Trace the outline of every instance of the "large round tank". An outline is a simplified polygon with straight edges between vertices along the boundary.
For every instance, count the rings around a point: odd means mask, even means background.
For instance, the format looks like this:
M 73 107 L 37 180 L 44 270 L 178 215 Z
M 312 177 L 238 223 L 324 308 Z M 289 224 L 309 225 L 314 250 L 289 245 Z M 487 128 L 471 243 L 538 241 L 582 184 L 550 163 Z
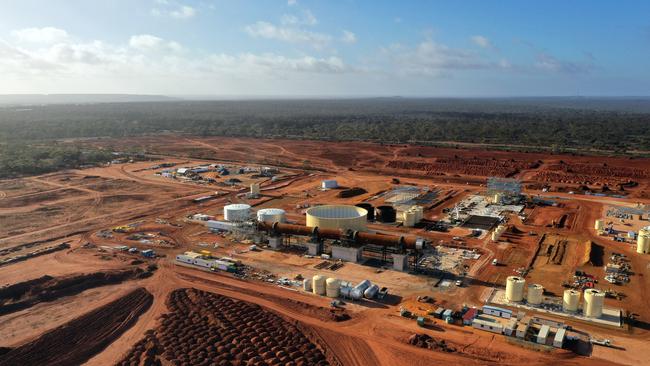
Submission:
M 312 292 L 312 284 L 313 278 L 305 278 L 303 281 L 303 290 L 307 292 Z
M 328 297 L 335 298 L 339 296 L 340 286 L 340 280 L 339 280 L 335 278 L 328 278 L 326 281 L 326 296 Z
M 603 230 L 605 226 L 605 224 L 604 220 L 600 219 L 596 220 L 595 219 L 595 224 L 594 226 L 595 230 Z
M 224 219 L 227 221 L 239 222 L 240 221 L 245 221 L 249 219 L 251 206 L 246 204 L 231 204 L 224 207 Z
M 361 300 L 363 296 L 363 291 L 357 288 L 352 288 L 350 291 L 350 295 L 349 297 L 354 300 Z
M 264 208 L 266 209 L 261 209 L 257 211 L 257 220 L 260 222 L 282 222 L 282 223 L 286 222 L 286 213 L 283 209 L 275 208 Z
M 368 299 L 373 299 L 377 294 L 379 290 L 379 287 L 376 285 L 372 285 L 364 291 L 364 297 Z
M 637 239 L 637 253 L 644 254 L 646 254 L 650 253 L 650 229 L 646 228 L 639 230 L 639 231 Z
M 366 279 L 361 282 L 354 287 L 355 289 L 359 289 L 362 293 L 372 285 L 370 281 Z
M 306 226 L 311 227 L 318 227 L 322 229 L 339 229 L 361 231 L 366 230 L 367 215 L 367 211 L 359 207 L 347 205 L 324 205 L 309 208 L 306 212 Z
M 327 278 L 321 275 L 317 275 L 313 277 L 312 284 L 312 290 L 314 294 L 323 295 L 327 294 L 326 293 L 326 282 Z
M 570 289 L 564 290 L 563 299 L 563 311 L 568 312 L 574 312 L 578 311 L 579 302 L 580 300 L 580 292 L 576 290 Z
M 523 300 L 524 292 L 525 281 L 523 278 L 516 276 L 508 276 L 506 283 L 506 300 L 509 302 L 519 302 Z
M 396 211 L 392 206 L 384 205 L 385 206 L 381 206 L 377 207 L 377 212 L 375 216 L 375 220 L 385 223 L 391 223 L 396 221 Z
M 528 286 L 527 297 L 527 303 L 533 305 L 539 305 L 541 304 L 543 300 L 543 296 L 544 288 L 542 285 L 536 284 L 532 284 Z
M 367 220 L 370 221 L 374 221 L 375 217 L 375 210 L 372 204 L 368 203 L 360 203 L 354 206 L 359 207 L 365 209 L 367 212 Z
M 603 306 L 604 304 L 605 292 L 600 291 L 595 289 L 588 289 L 584 291 L 584 303 L 583 308 L 584 316 L 594 318 L 598 318 L 602 316 Z

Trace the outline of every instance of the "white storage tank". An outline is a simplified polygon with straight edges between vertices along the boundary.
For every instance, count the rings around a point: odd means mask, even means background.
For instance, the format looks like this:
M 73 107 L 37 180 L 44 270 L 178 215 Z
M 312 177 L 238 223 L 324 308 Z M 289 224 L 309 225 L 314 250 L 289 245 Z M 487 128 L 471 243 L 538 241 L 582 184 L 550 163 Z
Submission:
M 594 226 L 595 230 L 599 231 L 604 229 L 605 228 L 605 224 L 604 220 L 600 219 L 596 220 L 595 219 L 595 224 Z
M 328 278 L 326 281 L 326 296 L 331 298 L 335 298 L 339 296 L 340 292 L 340 280 L 339 280 L 335 278 Z
M 250 193 L 251 195 L 256 196 L 260 195 L 260 184 L 258 183 L 254 183 L 250 185 Z
M 312 292 L 312 284 L 313 278 L 305 278 L 303 281 L 303 290 L 306 292 Z
M 368 288 L 372 285 L 370 281 L 366 279 L 367 280 L 364 280 L 355 286 L 355 289 L 359 289 L 362 293 Z
M 404 211 L 403 216 L 403 226 L 406 227 L 414 227 L 416 223 L 416 212 L 412 210 L 407 210 L 409 211 Z
M 375 298 L 375 297 L 379 291 L 379 287 L 376 285 L 372 285 L 364 291 L 364 297 L 368 299 L 371 299 Z
M 355 287 L 350 290 L 350 295 L 349 297 L 354 300 L 361 300 L 363 297 L 363 291 L 358 288 Z
M 323 180 L 321 184 L 322 189 L 331 189 L 338 188 L 338 184 L 336 180 Z
M 224 220 L 232 222 L 239 222 L 248 220 L 250 217 L 250 212 L 251 206 L 246 204 L 232 204 L 224 206 Z
M 592 318 L 598 318 L 602 316 L 603 306 L 604 304 L 605 292 L 600 291 L 595 289 L 588 289 L 584 291 L 584 304 L 583 308 L 584 316 Z
M 524 295 L 524 291 L 525 281 L 523 278 L 516 276 L 508 276 L 506 283 L 506 300 L 509 302 L 519 302 L 523 300 Z
M 321 275 L 317 275 L 313 277 L 312 282 L 312 290 L 314 294 L 323 295 L 327 294 L 326 293 L 326 282 L 327 278 Z
M 568 312 L 577 312 L 579 304 L 580 298 L 580 292 L 576 290 L 570 289 L 564 290 L 563 299 L 563 311 Z
M 650 229 L 647 227 L 640 230 L 639 231 L 637 239 L 637 253 L 642 254 L 646 254 L 650 253 Z
M 532 284 L 528 286 L 527 297 L 527 303 L 533 305 L 539 305 L 541 304 L 543 300 L 543 296 L 544 288 L 542 285 L 538 284 Z
M 351 291 L 353 288 L 349 286 L 345 286 L 341 285 L 340 290 L 340 296 L 341 296 L 345 298 L 351 298 Z
M 283 209 L 275 208 L 264 208 L 266 209 L 261 209 L 257 211 L 257 220 L 260 222 L 279 222 L 283 223 L 286 222 L 286 213 Z

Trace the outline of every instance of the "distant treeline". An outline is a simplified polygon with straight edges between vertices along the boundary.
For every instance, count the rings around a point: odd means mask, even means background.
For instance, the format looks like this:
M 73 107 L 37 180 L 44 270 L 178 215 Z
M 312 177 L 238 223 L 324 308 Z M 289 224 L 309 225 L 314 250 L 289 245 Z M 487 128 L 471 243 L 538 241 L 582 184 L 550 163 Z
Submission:
M 387 142 L 422 142 L 429 143 L 454 141 L 458 142 L 624 151 L 633 149 L 650 150 L 650 99 L 581 99 L 565 98 L 485 99 L 424 99 L 376 98 L 371 99 L 321 100 L 288 100 L 118 103 L 75 105 L 60 105 L 0 108 L 0 141 L 28 141 L 56 138 L 93 137 L 118 137 L 169 131 L 208 136 L 213 135 L 227 136 L 274 137 L 339 140 L 367 140 Z
M 110 161 L 115 157 L 109 152 L 98 150 L 82 150 L 74 146 L 41 145 L 37 145 L 18 143 L 10 143 L 8 144 L 0 144 L 0 178 L 6 178 L 29 175 L 41 174 L 56 171 L 63 169 L 76 168 L 85 165 L 93 165 L 105 162 Z

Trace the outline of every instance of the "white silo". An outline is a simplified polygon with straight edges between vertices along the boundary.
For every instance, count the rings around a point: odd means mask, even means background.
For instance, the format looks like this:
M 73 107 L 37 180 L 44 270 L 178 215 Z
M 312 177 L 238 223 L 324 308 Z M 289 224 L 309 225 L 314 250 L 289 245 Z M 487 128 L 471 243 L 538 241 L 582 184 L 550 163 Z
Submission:
M 594 289 L 588 289 L 584 291 L 584 304 L 583 308 L 584 316 L 592 318 L 598 318 L 602 316 L 605 294 L 604 292 Z
M 340 280 L 339 280 L 335 278 L 328 278 L 326 281 L 326 296 L 331 298 L 335 298 L 339 296 L 340 286 Z
M 326 282 L 327 278 L 321 275 L 317 275 L 313 277 L 312 282 L 312 290 L 314 294 L 323 295 L 327 294 L 326 293 Z
M 403 212 L 403 226 L 406 227 L 411 227 L 415 226 L 416 222 L 416 212 L 412 210 L 408 210 Z
M 647 227 L 640 230 L 639 231 L 637 239 L 637 253 L 642 254 L 646 254 L 650 253 L 650 229 Z
M 260 222 L 279 222 L 283 223 L 286 222 L 286 213 L 283 209 L 275 208 L 264 208 L 266 209 L 261 209 L 257 211 L 257 220 Z
M 541 304 L 543 300 L 543 296 L 544 288 L 542 285 L 536 284 L 532 284 L 528 286 L 527 297 L 527 303 L 533 305 L 539 305 Z
M 568 312 L 577 312 L 579 304 L 580 298 L 580 292 L 576 290 L 570 289 L 564 290 L 563 299 L 563 311 Z
M 509 302 L 519 302 L 523 300 L 524 295 L 524 291 L 525 281 L 523 278 L 516 276 L 508 276 L 506 283 L 506 300 Z
M 227 221 L 236 222 L 247 221 L 250 217 L 250 212 L 251 206 L 246 204 L 232 204 L 224 206 L 224 219 Z
M 303 281 L 303 290 L 306 292 L 312 292 L 312 283 L 313 279 L 311 278 L 305 278 Z

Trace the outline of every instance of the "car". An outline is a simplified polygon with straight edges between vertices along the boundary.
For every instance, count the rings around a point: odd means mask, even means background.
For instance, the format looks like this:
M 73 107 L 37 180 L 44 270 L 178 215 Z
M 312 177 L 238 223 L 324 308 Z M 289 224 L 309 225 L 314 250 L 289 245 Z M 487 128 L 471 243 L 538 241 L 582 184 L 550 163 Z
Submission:
M 462 287 L 463 283 L 463 281 L 461 280 L 457 280 L 455 283 L 456 286 L 458 287 Z

